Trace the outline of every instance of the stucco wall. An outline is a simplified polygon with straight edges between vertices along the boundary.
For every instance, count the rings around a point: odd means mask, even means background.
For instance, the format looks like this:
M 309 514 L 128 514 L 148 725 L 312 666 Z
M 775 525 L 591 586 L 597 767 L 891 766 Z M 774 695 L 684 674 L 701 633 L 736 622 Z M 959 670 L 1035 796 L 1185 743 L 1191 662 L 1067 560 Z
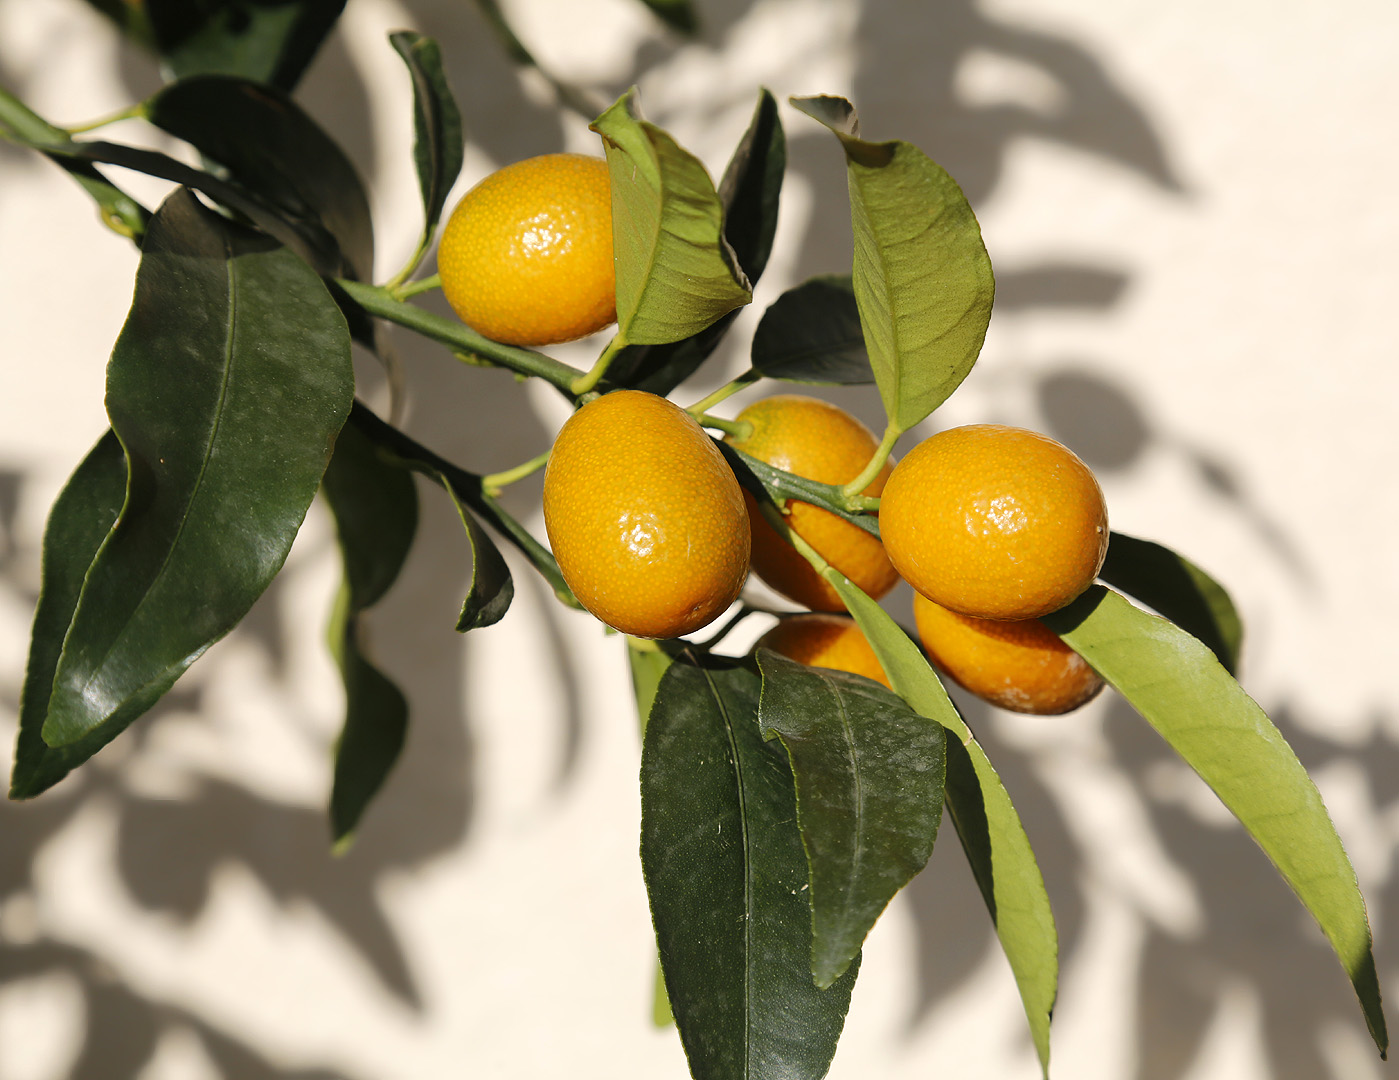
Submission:
M 707 28 L 693 44 L 667 37 L 632 0 L 514 0 L 506 6 L 546 66 L 609 99 L 636 81 L 646 112 L 719 172 L 749 117 L 756 90 L 850 95 L 869 135 L 912 140 L 951 170 L 974 201 L 999 278 L 998 304 L 981 364 L 934 424 L 999 420 L 1044 429 L 1073 446 L 1100 474 L 1116 529 L 1173 544 L 1230 586 L 1249 627 L 1243 682 L 1277 720 L 1321 786 L 1369 900 L 1382 979 L 1397 1001 L 1393 849 L 1399 834 L 1399 697 L 1393 677 L 1398 586 L 1396 461 L 1399 115 L 1399 7 L 1383 1 L 946 0 L 697 0 Z M 451 632 L 470 562 L 452 507 L 425 487 L 423 537 L 403 578 L 373 620 L 377 654 L 410 695 L 414 712 L 407 754 L 349 855 L 331 858 L 323 812 L 340 696 L 320 635 L 337 574 L 328 521 L 317 507 L 281 579 L 244 625 L 200 660 L 153 716 L 39 801 L 0 806 L 0 1080 L 511 1077 L 682 1078 L 686 1070 L 674 1033 L 649 1026 L 653 949 L 637 857 L 637 733 L 622 645 L 588 618 L 561 610 L 520 564 L 516 605 L 502 625 L 462 638 Z M 1120 701 L 1108 696 L 1067 719 L 1024 719 L 967 707 L 1027 822 L 1061 923 L 1063 983 L 1055 1021 L 1055 1075 L 1083 1080 L 1358 1080 L 1392 1074 L 1370 1051 L 1349 987 L 1306 915 L 1244 835 Z M 0 143 L 0 743 L 7 768 L 46 508 L 103 425 L 102 369 L 129 302 L 136 253 L 97 224 L 86 197 L 47 162 Z M 342 28 L 305 81 L 302 102 L 350 151 L 372 188 L 382 275 L 406 258 L 417 233 L 408 83 L 384 33 L 409 25 L 440 38 L 471 139 L 461 190 L 497 164 L 546 150 L 596 148 L 583 122 L 558 115 L 539 80 L 515 75 L 461 0 L 351 0 Z M 1035 1077 L 1019 1000 L 951 834 L 924 875 L 896 900 L 871 937 L 833 1077 Z M 103 114 L 155 89 L 154 75 L 80 0 L 0 0 L 0 82 L 60 123 Z M 541 451 L 563 416 L 560 401 L 401 335 L 413 434 L 476 471 L 504 468 Z M 784 106 L 791 158 L 777 252 L 732 347 L 694 396 L 736 372 L 756 315 L 790 283 L 849 265 L 848 213 L 838 146 L 823 129 Z M 880 427 L 877 396 L 861 389 L 829 395 Z M 537 484 L 510 492 L 510 507 L 537 528 Z M 587 345 L 558 352 L 586 364 Z

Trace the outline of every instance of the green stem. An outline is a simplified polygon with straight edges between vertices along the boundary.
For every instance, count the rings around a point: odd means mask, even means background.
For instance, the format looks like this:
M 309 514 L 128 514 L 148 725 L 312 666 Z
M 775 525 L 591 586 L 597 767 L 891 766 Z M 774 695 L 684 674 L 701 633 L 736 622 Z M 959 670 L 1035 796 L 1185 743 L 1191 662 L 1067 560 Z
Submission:
M 709 410 L 729 397 L 760 379 L 762 374 L 751 368 L 686 410 L 697 419 Z
M 531 475 L 547 464 L 551 451 L 545 452 L 511 469 L 483 476 L 481 482 L 483 490 L 492 497 L 497 496 L 503 488 Z
M 67 127 L 66 132 L 69 136 L 89 132 L 123 120 L 147 116 L 146 104 L 142 101 L 111 114 L 86 123 Z
M 383 284 L 383 288 L 397 299 L 402 300 L 414 293 L 407 291 L 404 284 L 420 264 L 430 247 L 432 239 L 431 231 L 425 227 L 413 252 L 408 260 L 399 271 Z
M 569 388 L 576 398 L 593 390 L 605 374 L 611 363 L 627 344 L 619 332 L 612 339 L 589 371 L 573 380 Z
M 396 299 L 383 288 L 343 279 L 336 279 L 335 284 L 368 313 L 406 327 L 461 352 L 473 354 L 523 375 L 542 378 L 575 401 L 579 395 L 572 388 L 575 382 L 584 376 L 577 369 L 538 352 L 492 341 L 457 321 L 439 316 Z
M 863 499 L 863 492 L 874 480 L 886 463 L 899 437 L 904 433 L 890 420 L 879 446 L 861 473 L 843 487 L 842 492 L 851 511 L 877 508 L 878 504 L 876 499 L 873 507 L 859 505 L 858 501 Z
M 434 274 L 414 282 L 405 283 L 400 282 L 396 286 L 392 281 L 383 287 L 392 294 L 397 300 L 404 301 L 414 296 L 439 288 L 441 284 L 440 275 Z
M 702 413 L 697 413 L 693 410 L 687 410 L 701 426 L 716 429 L 734 437 L 741 442 L 747 439 L 752 433 L 753 426 L 751 422 L 726 419 Z

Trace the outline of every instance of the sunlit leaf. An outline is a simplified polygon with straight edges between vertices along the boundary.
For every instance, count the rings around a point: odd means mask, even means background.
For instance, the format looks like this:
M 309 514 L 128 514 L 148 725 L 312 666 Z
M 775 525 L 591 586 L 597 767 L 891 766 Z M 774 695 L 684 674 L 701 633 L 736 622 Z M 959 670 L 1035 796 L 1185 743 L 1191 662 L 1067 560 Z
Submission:
M 766 265 L 775 233 L 780 195 L 786 161 L 786 143 L 775 100 L 769 92 L 762 90 L 750 124 L 727 167 L 717 192 L 724 212 L 723 235 L 751 285 L 756 284 Z M 608 369 L 608 382 L 665 396 L 695 372 L 714 351 L 738 313 L 736 308 L 699 332 L 677 342 L 629 346 L 616 357 Z
M 1043 619 L 1116 688 L 1233 812 L 1316 919 L 1353 983 L 1374 1042 L 1383 1054 L 1387 1038 L 1366 910 L 1352 867 L 1314 783 L 1274 725 L 1206 646 L 1168 621 L 1137 608 L 1121 596 L 1097 584 L 1066 608 Z
M 91 563 L 56 670 L 42 737 L 52 746 L 72 745 L 105 723 L 132 719 L 128 709 L 154 686 L 167 686 L 212 643 L 231 630 L 278 572 L 316 491 L 354 394 L 349 337 L 344 319 L 317 275 L 290 251 L 201 207 L 191 194 L 180 189 L 156 213 L 145 241 L 133 305 L 108 365 L 107 410 L 128 459 L 127 496 L 121 515 Z
M 335 517 L 345 576 L 326 633 L 346 691 L 346 716 L 336 751 L 330 810 L 332 834 L 335 842 L 343 842 L 353 833 L 370 801 L 377 794 L 401 752 L 407 728 L 408 708 L 404 694 L 370 661 L 364 613 L 380 599 L 398 576 L 415 537 L 418 514 L 417 494 L 411 474 L 382 460 L 372 443 L 356 427 L 343 427 L 324 477 L 324 494 Z
M 611 175 L 618 331 L 627 344 L 655 344 L 677 341 L 703 330 L 728 312 L 751 301 L 751 287 L 722 236 L 723 210 L 713 183 L 700 162 L 679 146 L 665 131 L 639 118 L 634 89 L 603 113 L 592 126 L 603 138 Z
M 761 732 L 778 737 L 787 751 L 795 781 L 798 821 L 810 869 L 811 953 L 812 976 L 819 987 L 830 986 L 856 956 L 867 934 L 894 894 L 922 869 L 931 855 L 942 814 L 947 741 L 941 725 L 913 711 L 901 698 L 870 680 L 844 672 L 808 667 L 761 648 L 757 657 L 763 678 L 759 717 Z
M 1160 544 L 1113 532 L 1100 577 L 1109 584 L 1135 597 L 1206 644 L 1231 674 L 1237 674 L 1243 639 L 1242 622 L 1227 591 L 1194 563 Z
M 1050 1020 L 1057 993 L 1058 969 L 1057 932 L 1043 878 L 1020 819 L 996 771 L 917 646 L 881 607 L 833 568 L 823 574 L 837 591 L 865 634 L 896 691 L 920 714 L 938 721 L 956 737 L 947 741 L 946 804 L 1017 984 L 1044 1075 L 1048 1077 Z
M 841 97 L 795 98 L 792 104 L 830 128 L 845 150 L 854 237 L 853 285 L 870 360 L 890 424 L 905 432 L 924 419 L 955 390 L 974 365 L 985 337 L 995 291 L 992 270 L 975 216 L 956 182 L 921 150 L 904 141 L 876 143 L 859 139 L 853 107 Z
M 760 681 L 755 671 L 720 659 L 687 654 L 675 661 L 662 678 L 647 724 L 642 761 L 642 862 L 671 1006 L 695 1080 L 816 1080 L 826 1074 L 842 1028 L 857 964 L 827 990 L 818 990 L 811 977 L 807 863 L 797 827 L 793 780 L 780 746 L 762 741 L 757 722 Z
M 754 334 L 751 348 L 753 369 L 767 377 L 796 382 L 829 385 L 853 385 L 874 382 L 851 280 L 848 275 L 826 275 L 815 277 L 787 291 L 766 310 Z

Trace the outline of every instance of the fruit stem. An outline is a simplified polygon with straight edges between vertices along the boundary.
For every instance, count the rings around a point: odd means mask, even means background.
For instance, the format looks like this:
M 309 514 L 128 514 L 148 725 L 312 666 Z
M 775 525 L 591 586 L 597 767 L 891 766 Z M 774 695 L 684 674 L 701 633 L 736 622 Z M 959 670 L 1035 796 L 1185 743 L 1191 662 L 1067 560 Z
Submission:
M 119 121 L 146 116 L 146 109 L 145 102 L 139 102 L 114 113 L 85 123 L 71 126 L 64 129 L 69 136 L 89 132 Z
M 580 375 L 571 382 L 570 389 L 575 398 L 592 391 L 601 379 L 616 356 L 627 344 L 622 334 L 618 332 L 613 337 L 597 360 L 587 373 Z
M 386 289 L 346 279 L 336 279 L 334 284 L 371 315 L 405 326 L 456 351 L 473 354 L 523 375 L 543 378 L 573 400 L 578 396 L 572 389 L 574 382 L 582 376 L 578 369 L 535 351 L 492 341 L 455 320 L 439 316 L 394 298 Z
M 714 416 L 691 409 L 687 411 L 701 426 L 716 429 L 734 437 L 740 441 L 746 440 L 752 433 L 752 423 L 748 421 L 733 420 Z
M 686 410 L 698 420 L 713 407 L 744 388 L 761 378 L 761 373 L 750 367 L 747 371 Z
M 874 506 L 860 504 L 869 502 L 862 494 L 873 481 L 884 466 L 903 431 L 890 420 L 880 443 L 873 456 L 859 475 L 843 486 L 842 491 L 850 510 L 875 509 L 878 505 L 878 499 L 874 500 Z
M 769 498 L 754 499 L 759 506 L 761 512 L 770 525 L 815 568 L 818 573 L 822 573 L 829 565 L 825 559 L 790 526 L 784 514 Z
M 437 273 L 414 282 L 406 282 L 406 278 L 416 266 L 416 261 L 399 274 L 399 278 L 385 285 L 385 289 L 389 291 L 396 299 L 403 301 L 417 295 L 440 287 L 440 277 Z
M 723 624 L 718 630 L 703 641 L 695 643 L 695 647 L 702 652 L 708 653 L 726 637 L 739 623 L 758 610 L 745 603 L 741 603 L 738 611 Z
M 503 488 L 531 475 L 547 464 L 551 451 L 546 451 L 541 454 L 511 469 L 483 476 L 481 482 L 482 489 L 488 495 L 493 497 L 498 496 Z

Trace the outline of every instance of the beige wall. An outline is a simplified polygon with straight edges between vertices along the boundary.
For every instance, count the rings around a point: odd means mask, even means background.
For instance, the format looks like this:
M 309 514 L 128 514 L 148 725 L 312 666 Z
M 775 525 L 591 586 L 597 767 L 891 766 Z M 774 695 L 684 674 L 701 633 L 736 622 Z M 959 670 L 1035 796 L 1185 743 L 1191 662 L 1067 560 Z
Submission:
M 998 307 L 980 366 L 937 421 L 1001 420 L 1044 429 L 1073 445 L 1102 476 L 1116 529 L 1172 543 L 1229 584 L 1248 621 L 1245 683 L 1278 720 L 1321 786 L 1370 900 L 1382 977 L 1397 1001 L 1393 851 L 1399 832 L 1399 693 L 1395 693 L 1396 457 L 1399 116 L 1399 7 L 1384 1 L 948 0 L 697 0 L 709 29 L 688 46 L 663 36 L 631 0 L 514 0 L 519 31 L 559 73 L 610 97 L 636 80 L 647 112 L 720 172 L 757 92 L 851 94 L 869 136 L 911 139 L 960 178 L 979 212 L 1000 283 Z M 0 1080 L 515 1077 L 678 1078 L 686 1073 L 674 1034 L 648 1026 L 653 957 L 637 857 L 636 730 L 620 641 L 556 606 L 518 564 L 519 596 L 505 623 L 463 639 L 451 632 L 469 558 L 450 507 L 424 489 L 424 541 L 374 623 L 379 654 L 411 695 L 415 714 L 406 757 L 350 856 L 329 858 L 323 812 L 339 699 L 319 638 L 336 572 L 326 520 L 315 512 L 280 581 L 244 626 L 200 661 L 157 713 L 46 797 L 0 808 Z M 1393 1073 L 1370 1053 L 1348 986 L 1299 906 L 1240 832 L 1120 702 L 1107 697 L 1068 719 L 1020 719 L 968 708 L 1027 820 L 1063 933 L 1063 983 L 1055 1030 L 1056 1075 L 1084 1080 L 1363 1080 Z M 0 144 L 0 739 L 11 740 L 46 506 L 102 425 L 101 370 L 129 301 L 135 253 L 99 227 L 83 195 L 47 163 Z M 1016 995 L 958 851 L 949 838 L 872 935 L 833 1077 L 1028 1079 L 1036 1074 Z M 342 31 L 307 80 L 302 101 L 357 158 L 374 193 L 382 275 L 408 255 L 419 213 L 408 151 L 409 88 L 383 33 L 410 24 L 441 39 L 472 139 L 465 183 L 521 155 L 592 145 L 583 123 L 556 117 L 537 82 L 512 75 L 462 0 L 352 0 Z M 59 122 L 100 115 L 155 88 L 151 73 L 77 0 L 0 0 L 0 81 Z M 541 450 L 562 416 L 558 401 L 400 337 L 411 389 L 410 430 L 472 469 L 504 468 Z M 806 274 L 843 269 L 850 258 L 842 165 L 830 135 L 786 108 L 792 162 L 777 250 L 752 314 Z M 877 423 L 873 391 L 831 396 Z M 528 484 L 511 505 L 537 527 Z

